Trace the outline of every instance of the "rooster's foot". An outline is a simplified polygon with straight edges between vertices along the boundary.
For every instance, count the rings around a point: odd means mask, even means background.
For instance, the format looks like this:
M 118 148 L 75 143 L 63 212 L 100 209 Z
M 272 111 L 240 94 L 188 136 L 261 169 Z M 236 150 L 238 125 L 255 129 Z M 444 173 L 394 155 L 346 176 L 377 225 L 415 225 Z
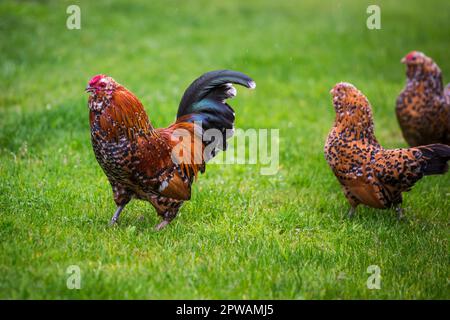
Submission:
M 155 226 L 155 231 L 159 231 L 165 228 L 170 222 L 171 221 L 165 220 L 161 221 L 158 225 Z

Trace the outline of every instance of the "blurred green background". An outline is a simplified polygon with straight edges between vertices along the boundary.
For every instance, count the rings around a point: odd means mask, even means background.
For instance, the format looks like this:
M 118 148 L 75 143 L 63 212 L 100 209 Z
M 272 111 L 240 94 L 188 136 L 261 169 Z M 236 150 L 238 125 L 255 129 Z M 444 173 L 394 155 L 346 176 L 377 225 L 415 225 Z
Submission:
M 450 1 L 440 1 L 214 1 L 0 1 L 0 299 L 31 298 L 124 298 L 159 299 L 163 298 L 282 299 L 384 299 L 450 299 L 448 229 L 450 203 L 450 175 L 426 177 L 404 196 L 407 222 L 397 222 L 394 212 L 360 208 L 354 220 L 345 219 L 348 205 L 323 156 L 323 146 L 334 117 L 329 91 L 337 81 L 350 81 L 367 95 L 374 108 L 376 136 L 385 147 L 405 147 L 394 113 L 395 99 L 405 83 L 405 70 L 399 59 L 413 49 L 424 51 L 440 65 L 447 83 L 450 79 Z M 255 92 L 238 87 L 238 96 L 230 103 L 236 111 L 237 128 L 280 128 L 280 170 L 276 176 L 262 176 L 258 165 L 210 165 L 195 185 L 192 200 L 184 205 L 178 218 L 164 232 L 156 233 L 152 230 L 158 219 L 149 203 L 135 201 L 125 208 L 119 228 L 110 229 L 106 225 L 115 208 L 110 187 L 91 150 L 88 120 L 87 97 L 83 90 L 92 75 L 106 72 L 140 97 L 155 127 L 167 126 L 174 120 L 181 94 L 194 79 L 206 71 L 223 68 L 238 70 L 250 75 L 258 84 Z M 66 29 L 66 7 L 74 3 L 81 7 L 81 30 Z M 366 7 L 377 3 L 381 9 L 381 30 L 366 29 Z M 379 265 L 382 279 L 380 291 L 367 289 L 368 265 Z M 78 264 L 82 277 L 80 290 L 68 290 L 66 268 Z

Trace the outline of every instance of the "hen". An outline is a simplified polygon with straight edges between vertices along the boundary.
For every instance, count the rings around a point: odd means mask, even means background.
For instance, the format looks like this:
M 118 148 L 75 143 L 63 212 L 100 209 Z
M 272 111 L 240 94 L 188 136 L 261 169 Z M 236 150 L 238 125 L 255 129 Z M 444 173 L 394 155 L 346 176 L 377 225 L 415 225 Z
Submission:
M 225 140 L 231 136 L 230 132 L 233 128 L 235 116 L 232 108 L 225 101 L 237 95 L 232 83 L 241 85 L 251 89 L 255 88 L 254 81 L 240 72 L 221 70 L 206 73 L 192 83 L 185 92 L 179 106 L 176 122 L 167 128 L 155 129 L 150 122 L 142 104 L 137 97 L 109 76 L 96 74 L 89 82 L 86 91 L 90 93 L 88 104 L 90 111 L 91 140 L 96 158 L 106 175 L 112 187 L 114 199 L 117 209 L 111 220 L 111 224 L 116 223 L 120 214 L 126 205 L 133 198 L 149 201 L 163 220 L 155 228 L 160 231 L 175 218 L 183 202 L 189 200 L 191 195 L 191 186 L 198 173 L 205 171 L 205 163 L 220 149 L 225 149 L 226 145 Z M 208 129 L 213 129 L 220 134 L 208 139 L 203 139 L 203 135 Z
M 425 175 L 444 174 L 448 169 L 447 162 L 450 158 L 450 145 L 436 144 L 403 149 L 384 149 L 378 142 L 374 134 L 373 120 L 371 107 L 366 97 L 355 87 L 348 83 L 338 83 L 331 91 L 336 115 L 334 125 L 329 134 L 324 148 L 326 160 L 343 188 L 344 193 L 351 206 L 349 216 L 353 215 L 357 206 L 361 204 L 380 209 L 395 207 L 400 219 L 402 215 L 402 210 L 400 206 L 402 202 L 402 192 L 409 191 L 414 184 Z
M 437 64 L 430 58 L 420 52 L 412 51 L 404 57 L 401 62 L 407 64 L 407 81 L 406 86 L 397 99 L 396 108 L 397 118 L 403 133 L 403 136 L 410 146 L 415 146 L 433 143 L 439 143 L 450 144 L 450 83 L 444 90 L 441 71 Z

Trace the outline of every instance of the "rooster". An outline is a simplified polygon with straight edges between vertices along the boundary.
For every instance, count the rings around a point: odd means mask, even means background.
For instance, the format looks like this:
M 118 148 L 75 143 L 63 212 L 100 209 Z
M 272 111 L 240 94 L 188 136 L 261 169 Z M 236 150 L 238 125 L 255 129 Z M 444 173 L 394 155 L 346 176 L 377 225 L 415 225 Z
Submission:
M 196 79 L 186 90 L 179 105 L 176 122 L 167 128 L 157 129 L 152 126 L 142 104 L 136 96 L 112 78 L 105 75 L 96 75 L 89 82 L 86 90 L 90 95 L 88 101 L 92 145 L 97 160 L 107 177 L 112 187 L 113 195 L 117 208 L 110 222 L 111 226 L 117 222 L 122 211 L 132 198 L 144 200 L 151 203 L 162 220 L 154 229 L 161 230 L 175 218 L 183 202 L 191 198 L 191 186 L 198 174 L 205 172 L 205 164 L 218 150 L 226 148 L 225 140 L 230 137 L 234 125 L 235 115 L 233 110 L 225 101 L 236 96 L 236 90 L 231 84 L 238 84 L 251 89 L 255 88 L 255 81 L 240 72 L 223 70 L 209 72 Z M 220 134 L 219 138 L 203 139 L 203 134 L 210 129 L 214 129 Z M 208 146 L 211 151 L 206 157 L 203 153 Z
M 402 193 L 410 190 L 415 183 L 424 176 L 445 173 L 448 169 L 447 162 L 450 158 L 450 146 L 442 144 L 433 144 L 403 149 L 384 149 L 378 142 L 374 134 L 373 118 L 370 104 L 366 97 L 355 87 L 348 83 L 338 83 L 331 91 L 336 115 L 334 125 L 329 134 L 324 148 L 326 160 L 343 188 L 344 193 L 351 206 L 349 217 L 353 215 L 357 206 L 361 204 L 376 208 L 384 209 L 394 207 L 400 220 L 403 215 L 401 206 L 402 200 Z
M 436 143 L 450 144 L 450 84 L 444 89 L 443 84 L 441 70 L 433 60 L 422 53 L 417 51 L 412 51 L 403 58 L 401 62 L 407 65 L 407 81 L 406 86 L 397 98 L 396 109 L 397 118 L 403 133 L 403 136 L 410 146 L 416 146 L 425 144 Z

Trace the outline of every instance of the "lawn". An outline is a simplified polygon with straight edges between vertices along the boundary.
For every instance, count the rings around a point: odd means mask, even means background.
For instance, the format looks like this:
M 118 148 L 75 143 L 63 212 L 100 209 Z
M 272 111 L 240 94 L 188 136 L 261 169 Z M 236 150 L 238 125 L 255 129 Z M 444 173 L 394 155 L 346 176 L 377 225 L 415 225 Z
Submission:
M 450 82 L 450 1 L 376 1 L 381 8 L 381 30 L 366 29 L 367 7 L 375 1 L 198 1 L 138 1 L 134 4 L 111 1 L 6 1 L 0 2 L 0 230 L 0 299 L 84 299 L 88 298 L 151 299 L 449 299 L 449 251 L 450 175 L 426 177 L 403 197 L 407 220 L 399 223 L 394 212 L 359 207 L 355 219 L 346 219 L 348 206 L 339 185 L 323 158 L 323 145 L 334 118 L 329 91 L 337 81 L 350 81 L 365 93 L 373 105 L 376 136 L 385 147 L 406 147 L 394 114 L 395 100 L 406 80 L 400 58 L 413 49 L 424 51 L 439 63 L 446 81 Z M 280 166 L 276 175 L 260 175 L 261 165 L 210 165 L 194 186 L 192 200 L 184 205 L 177 219 L 159 234 L 152 229 L 159 220 L 152 206 L 136 200 L 126 207 L 119 226 L 110 229 L 107 224 L 115 209 L 109 184 L 94 157 L 90 141 L 87 100 L 84 89 L 91 75 L 107 73 L 134 92 L 142 101 L 155 127 L 167 126 L 173 121 L 181 95 L 189 83 L 205 71 L 224 68 L 243 71 L 258 83 L 255 91 L 238 88 L 238 96 L 230 102 L 236 111 L 236 127 L 244 129 L 280 129 Z M 81 9 L 81 30 L 66 29 L 66 7 L 77 3 Z M 81 290 L 68 290 L 66 269 L 73 264 L 81 269 Z M 369 265 L 378 265 L 381 271 L 381 289 L 369 290 L 366 284 Z

